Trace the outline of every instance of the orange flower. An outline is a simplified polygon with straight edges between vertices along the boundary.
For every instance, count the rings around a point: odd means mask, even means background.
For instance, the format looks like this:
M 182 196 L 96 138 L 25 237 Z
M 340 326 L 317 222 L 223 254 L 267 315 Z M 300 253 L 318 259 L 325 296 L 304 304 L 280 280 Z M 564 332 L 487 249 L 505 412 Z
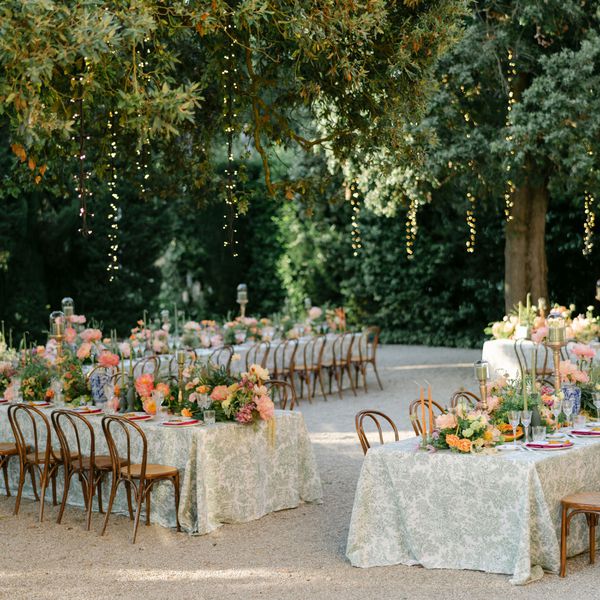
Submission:
M 483 439 L 487 442 L 489 442 L 493 441 L 493 431 L 488 429 L 489 430 L 486 430 L 483 436 Z
M 457 447 L 458 443 L 460 442 L 460 438 L 457 435 L 453 434 L 448 434 L 446 437 L 446 442 L 450 448 Z
M 181 412 L 181 415 L 184 417 L 191 417 L 193 416 L 191 410 L 190 410 L 187 408 L 183 408 Z
M 466 439 L 463 439 L 459 440 L 456 446 L 458 450 L 462 452 L 467 453 L 471 451 L 472 444 L 470 440 Z
M 48 401 L 49 400 L 53 398 L 55 394 L 54 390 L 50 389 L 47 389 L 45 393 L 45 397 Z
M 115 384 L 114 389 L 114 395 L 115 397 L 119 397 L 120 395 L 120 386 L 117 384 Z
M 200 385 L 196 390 L 198 393 L 203 394 L 208 394 L 209 390 L 210 390 L 209 386 L 205 385 Z

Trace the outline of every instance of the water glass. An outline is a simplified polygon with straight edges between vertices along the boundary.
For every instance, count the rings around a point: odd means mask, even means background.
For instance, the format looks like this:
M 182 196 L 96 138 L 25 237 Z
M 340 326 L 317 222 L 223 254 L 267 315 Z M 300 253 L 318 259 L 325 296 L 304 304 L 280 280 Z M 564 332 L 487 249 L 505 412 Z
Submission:
M 597 420 L 600 421 L 600 392 L 595 392 L 594 395 L 594 403 L 597 413 Z
M 562 405 L 562 409 L 566 417 L 567 422 L 571 422 L 571 417 L 573 410 L 574 405 L 572 399 L 564 399 Z
M 533 442 L 544 442 L 546 439 L 546 427 L 544 426 L 533 426 L 532 428 L 532 432 Z
M 168 419 L 168 414 L 169 408 L 167 404 L 163 406 L 164 398 L 164 393 L 160 391 L 155 389 L 151 393 L 152 400 L 154 401 L 156 408 L 156 414 L 159 415 L 161 420 L 164 421 Z
M 556 430 L 560 429 L 559 428 L 559 419 L 560 415 L 562 412 L 562 402 L 559 400 L 555 398 L 553 405 L 551 410 L 556 424 Z
M 203 413 L 203 420 L 206 425 L 211 425 L 215 424 L 216 420 L 215 410 L 205 410 Z
M 583 429 L 586 427 L 586 423 L 587 421 L 585 415 L 580 414 L 574 417 L 574 423 L 573 421 L 574 428 L 578 430 Z

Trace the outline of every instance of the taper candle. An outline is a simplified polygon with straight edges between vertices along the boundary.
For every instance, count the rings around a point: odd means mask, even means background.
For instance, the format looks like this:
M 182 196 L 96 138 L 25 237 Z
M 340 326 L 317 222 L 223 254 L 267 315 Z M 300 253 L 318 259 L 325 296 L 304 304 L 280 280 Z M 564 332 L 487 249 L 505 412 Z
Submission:
M 433 413 L 432 402 L 431 385 L 428 385 L 428 400 L 429 422 L 429 427 L 430 433 L 432 433 L 434 429 L 434 422 Z
M 427 436 L 427 425 L 425 408 L 424 395 L 424 389 L 422 386 L 420 389 L 420 400 L 422 412 L 422 432 L 423 440 L 425 440 Z

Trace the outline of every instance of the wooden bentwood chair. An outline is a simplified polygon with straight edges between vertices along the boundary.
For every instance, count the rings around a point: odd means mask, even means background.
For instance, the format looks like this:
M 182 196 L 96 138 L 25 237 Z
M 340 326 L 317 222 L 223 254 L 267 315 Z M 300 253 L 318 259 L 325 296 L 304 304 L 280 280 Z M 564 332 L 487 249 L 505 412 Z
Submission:
M 422 426 L 420 418 L 421 416 L 421 404 L 420 399 L 413 400 L 409 406 L 409 416 L 416 436 L 422 436 Z M 443 406 L 433 400 L 432 402 L 434 417 L 443 414 L 447 412 Z M 427 405 L 427 400 L 424 401 Z
M 93 500 L 97 489 L 99 513 L 103 513 L 102 498 L 102 479 L 112 471 L 112 463 L 110 455 L 95 455 L 95 435 L 93 427 L 84 416 L 73 411 L 61 409 L 53 411 L 51 416 L 53 425 L 59 441 L 64 462 L 64 491 L 57 521 L 60 525 L 64 513 L 72 477 L 77 474 L 81 484 L 87 514 L 86 523 L 86 529 L 90 531 Z M 87 439 L 89 450 L 87 456 L 83 451 L 83 444 Z
M 213 350 L 208 359 L 208 364 L 212 365 L 218 368 L 224 366 L 228 374 L 230 374 L 232 358 L 233 360 L 234 350 L 231 345 L 224 345 Z
M 378 432 L 380 444 L 384 444 L 383 435 L 383 431 L 379 421 L 380 418 L 388 423 L 394 433 L 395 441 L 399 441 L 399 433 L 395 424 L 391 418 L 382 412 L 374 410 L 362 410 L 355 415 L 355 425 L 358 437 L 364 453 L 365 455 L 370 447 L 371 447 L 364 429 L 364 420 L 369 417 L 374 423 Z
M 56 476 L 59 469 L 64 463 L 62 452 L 55 451 L 52 447 L 52 431 L 50 422 L 44 413 L 37 408 L 23 404 L 12 404 L 8 410 L 8 415 L 18 451 L 19 461 L 19 481 L 14 513 L 18 515 L 26 473 L 29 472 L 35 498 L 41 501 L 39 517 L 40 522 L 43 521 L 45 500 L 45 493 L 49 483 L 51 483 L 52 491 L 53 505 L 57 506 L 56 491 Z M 38 497 L 35 471 L 39 472 L 41 493 Z M 26 439 L 26 433 L 31 435 L 30 439 Z
M 566 573 L 567 543 L 570 522 L 573 517 L 578 514 L 584 514 L 586 518 L 589 530 L 589 560 L 590 564 L 595 564 L 596 540 L 596 528 L 600 514 L 600 492 L 582 492 L 567 496 L 561 500 L 562 512 L 561 539 L 561 552 L 560 577 L 565 577 Z
M 8 472 L 8 463 L 13 456 L 19 457 L 18 449 L 16 443 L 8 442 L 0 442 L 0 466 L 3 472 L 5 485 L 6 495 L 10 497 L 11 495 L 9 483 Z
M 150 525 L 151 497 L 151 490 L 156 483 L 163 481 L 170 481 L 174 487 L 175 510 L 177 529 L 179 533 L 180 527 L 178 515 L 179 505 L 179 470 L 175 467 L 164 465 L 147 463 L 148 446 L 147 439 L 141 427 L 136 423 L 116 415 L 103 417 L 102 426 L 110 453 L 112 466 L 112 484 L 109 502 L 101 534 L 105 533 L 108 522 L 118 487 L 122 482 L 126 487 L 130 517 L 134 522 L 132 543 L 135 543 L 142 506 L 145 500 L 146 512 L 146 525 Z M 124 465 L 118 453 L 114 432 L 118 432 L 120 438 L 125 440 L 127 452 Z M 141 444 L 141 463 L 133 463 L 131 457 L 133 439 L 139 439 Z M 132 512 L 131 493 L 134 489 L 134 499 L 136 504 L 135 519 Z
M 450 402 L 450 407 L 454 408 L 462 401 L 466 404 L 468 409 L 475 409 L 480 402 L 479 397 L 473 393 L 465 390 L 459 390 L 452 395 Z
M 289 381 L 272 379 L 264 384 L 271 393 L 271 397 L 274 403 L 282 410 L 289 408 L 289 410 L 293 410 L 297 401 L 295 389 Z

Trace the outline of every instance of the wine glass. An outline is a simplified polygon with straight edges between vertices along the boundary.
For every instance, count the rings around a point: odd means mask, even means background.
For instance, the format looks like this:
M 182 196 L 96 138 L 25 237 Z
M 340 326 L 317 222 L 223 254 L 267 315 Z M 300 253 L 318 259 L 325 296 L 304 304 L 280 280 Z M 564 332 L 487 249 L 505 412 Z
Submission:
M 521 422 L 523 426 L 525 435 L 525 444 L 529 443 L 528 442 L 528 428 L 531 423 L 532 415 L 532 411 L 528 410 L 523 410 L 520 414 Z
M 513 430 L 513 444 L 516 449 L 517 443 L 516 444 L 517 433 L 517 428 L 519 424 L 520 420 L 520 411 L 508 411 L 508 417 L 509 423 Z
M 57 378 L 51 380 L 51 388 L 54 393 L 53 398 L 53 402 L 58 406 L 64 405 L 63 398 L 63 385 L 61 380 Z
M 105 412 L 109 414 L 114 414 L 115 412 L 114 400 L 115 396 L 115 388 L 114 383 L 108 382 L 103 386 L 104 397 L 106 400 L 106 404 L 104 408 Z
M 597 421 L 599 421 L 600 423 L 600 392 L 595 392 L 594 395 L 594 404 L 596 408 L 597 414 Z
M 557 398 L 555 398 L 551 409 L 556 425 L 556 430 L 558 430 L 560 426 L 559 423 L 559 417 L 562 412 L 562 401 Z
M 156 389 L 151 392 L 151 395 L 156 407 L 156 412 L 162 422 L 168 420 L 168 412 L 169 408 L 167 404 L 163 406 L 164 398 L 164 393 Z
M 569 398 L 570 399 L 564 399 L 563 401 L 562 408 L 564 413 L 566 417 L 567 422 L 571 423 L 571 416 L 573 411 L 574 405 L 573 400 Z

